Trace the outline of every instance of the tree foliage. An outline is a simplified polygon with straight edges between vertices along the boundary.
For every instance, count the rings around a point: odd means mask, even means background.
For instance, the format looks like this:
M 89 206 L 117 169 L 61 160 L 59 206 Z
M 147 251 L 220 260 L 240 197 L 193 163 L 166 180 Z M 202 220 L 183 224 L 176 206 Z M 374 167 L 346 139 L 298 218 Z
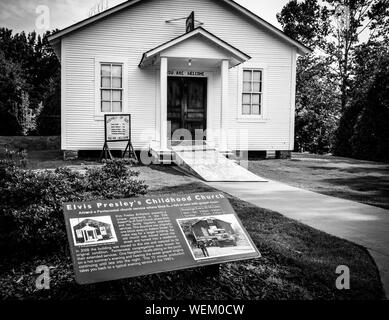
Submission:
M 290 37 L 303 43 L 309 47 L 314 48 L 323 44 L 330 31 L 330 24 L 329 19 L 330 13 L 327 7 L 320 6 L 317 0 L 308 0 L 301 2 L 296 0 L 292 0 L 283 7 L 280 13 L 277 14 L 277 18 L 283 27 L 284 32 Z
M 277 16 L 284 29 L 285 33 L 309 46 L 329 58 L 334 66 L 333 71 L 337 77 L 339 82 L 342 109 L 345 108 L 348 100 L 350 87 L 350 78 L 352 74 L 353 58 L 354 50 L 358 46 L 360 38 L 366 30 L 374 30 L 379 31 L 383 23 L 387 20 L 388 8 L 388 0 L 326 0 L 322 1 L 314 0 L 308 0 L 302 1 L 292 0 L 287 4 Z
M 277 16 L 284 29 L 285 33 L 309 46 L 314 50 L 313 54 L 299 59 L 297 73 L 296 118 L 296 145 L 312 152 L 324 152 L 331 148 L 339 155 L 364 157 L 371 157 L 355 150 L 356 146 L 361 150 L 361 144 L 356 142 L 360 133 L 355 131 L 362 129 L 361 113 L 372 116 L 380 114 L 368 112 L 366 108 L 370 104 L 367 93 L 373 80 L 371 71 L 377 69 L 386 50 L 377 50 L 378 47 L 388 47 L 389 27 L 389 0 L 307 0 L 301 1 L 291 0 Z M 376 144 L 378 140 L 369 141 Z M 382 136 L 376 132 L 374 136 Z M 313 74 L 317 76 L 307 76 Z
M 22 100 L 21 98 L 23 87 L 25 87 L 25 83 L 20 65 L 6 59 L 3 51 L 0 50 L 0 135 L 19 134 L 21 133 L 21 128 L 17 120 L 16 115 L 13 115 L 11 110 L 14 110 L 15 106 L 21 104 Z
M 356 52 L 354 86 L 350 102 L 342 116 L 336 135 L 334 150 L 336 154 L 344 156 L 352 156 L 357 158 L 373 160 L 388 160 L 389 140 L 389 48 L 384 44 L 380 42 L 362 44 Z
M 37 134 L 59 134 L 58 128 L 46 129 L 46 122 L 39 121 L 38 117 L 50 114 L 59 116 L 60 112 L 60 106 L 58 97 L 60 90 L 60 84 L 59 80 L 60 68 L 59 62 L 48 42 L 48 37 L 52 32 L 48 32 L 41 36 L 33 32 L 26 35 L 24 32 L 13 34 L 11 30 L 4 28 L 0 28 L 0 128 L 0 134 L 4 135 Z M 52 127 L 52 122 L 48 124 Z M 59 117 L 57 121 L 59 124 Z
M 297 150 L 319 153 L 329 152 L 332 137 L 338 123 L 340 103 L 339 102 L 339 94 L 334 79 L 328 76 L 330 73 L 327 60 L 320 57 L 313 57 L 309 55 L 300 59 L 297 64 L 296 113 L 296 132 L 295 141 Z

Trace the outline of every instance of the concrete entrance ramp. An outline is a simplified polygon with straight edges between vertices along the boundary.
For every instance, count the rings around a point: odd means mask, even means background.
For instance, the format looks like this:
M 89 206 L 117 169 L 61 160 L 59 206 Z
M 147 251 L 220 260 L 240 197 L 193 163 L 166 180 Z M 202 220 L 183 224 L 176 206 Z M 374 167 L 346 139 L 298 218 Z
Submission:
M 174 160 L 181 170 L 207 181 L 212 182 L 228 181 L 235 182 L 266 182 L 267 180 L 256 175 L 247 170 L 233 161 L 227 158 L 214 149 L 206 146 L 171 146 L 174 153 Z

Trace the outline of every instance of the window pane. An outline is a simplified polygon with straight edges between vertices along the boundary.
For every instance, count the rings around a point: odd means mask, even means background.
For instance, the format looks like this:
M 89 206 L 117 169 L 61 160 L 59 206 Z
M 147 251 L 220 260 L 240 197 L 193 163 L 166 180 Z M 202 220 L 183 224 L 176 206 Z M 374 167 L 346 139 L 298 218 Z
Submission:
M 261 92 L 261 84 L 258 82 L 254 82 L 253 85 L 253 92 Z
M 109 90 L 102 90 L 101 93 L 102 93 L 101 95 L 101 99 L 105 101 L 110 101 L 111 99 L 111 91 Z
M 117 64 L 113 65 L 109 63 L 104 63 L 106 64 L 101 64 L 101 88 L 122 88 L 122 82 L 123 70 L 122 65 Z M 101 90 L 101 112 L 122 112 L 122 90 Z
M 121 77 L 122 75 L 122 66 L 118 65 L 113 65 L 112 68 L 112 76 L 115 77 Z
M 112 87 L 115 88 L 121 88 L 122 86 L 122 79 L 120 78 L 112 78 Z
M 121 101 L 122 99 L 122 91 L 120 90 L 112 90 L 112 101 Z
M 260 104 L 260 95 L 258 94 L 253 94 L 252 97 L 252 104 Z
M 111 86 L 111 78 L 109 77 L 102 77 L 101 86 L 104 88 L 110 88 Z
M 250 98 L 250 94 L 243 94 L 243 96 L 242 103 L 245 104 L 250 104 L 251 102 Z
M 251 82 L 244 82 L 243 85 L 243 91 L 247 92 L 251 92 Z
M 243 105 L 242 108 L 242 114 L 247 115 L 251 114 L 250 113 L 250 105 Z
M 253 81 L 261 81 L 261 71 L 254 71 L 253 74 Z
M 243 73 L 243 81 L 250 81 L 252 80 L 251 75 L 252 74 L 251 70 L 245 70 Z
M 260 106 L 258 105 L 252 105 L 252 114 L 255 115 L 259 115 L 260 113 Z
M 102 110 L 100 111 L 105 112 L 109 112 L 111 111 L 110 108 L 111 103 L 109 102 L 102 102 Z
M 109 65 L 101 65 L 101 76 L 106 77 L 110 77 L 111 73 L 111 66 Z
M 121 105 L 123 103 L 119 102 L 112 102 L 112 111 L 115 112 L 120 112 L 122 111 L 121 108 L 122 110 Z

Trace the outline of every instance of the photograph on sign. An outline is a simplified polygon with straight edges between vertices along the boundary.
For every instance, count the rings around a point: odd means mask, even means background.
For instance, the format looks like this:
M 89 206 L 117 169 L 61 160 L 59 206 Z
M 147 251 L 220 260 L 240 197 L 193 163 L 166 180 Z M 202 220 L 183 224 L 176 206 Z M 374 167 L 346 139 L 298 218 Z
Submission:
M 117 239 L 114 227 L 110 216 L 101 216 L 99 217 L 77 218 L 69 219 L 71 229 L 75 246 L 80 246 L 111 243 L 117 242 Z
M 255 252 L 254 248 L 249 241 L 234 214 L 226 214 L 224 215 L 210 216 L 182 219 L 177 219 L 177 221 L 189 247 L 195 260 L 202 259 L 207 259 L 225 256 L 229 256 L 238 254 Z
M 126 141 L 130 140 L 130 115 L 121 115 L 113 114 L 111 115 L 105 115 L 106 137 L 106 142 L 113 141 Z

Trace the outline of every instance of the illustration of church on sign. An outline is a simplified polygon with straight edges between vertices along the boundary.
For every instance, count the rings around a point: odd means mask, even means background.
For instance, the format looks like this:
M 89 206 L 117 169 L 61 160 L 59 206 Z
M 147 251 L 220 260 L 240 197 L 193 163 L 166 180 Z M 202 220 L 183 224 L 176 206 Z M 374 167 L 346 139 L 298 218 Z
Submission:
M 112 227 L 110 224 L 102 222 L 92 219 L 85 219 L 73 227 L 75 238 L 76 244 L 91 243 L 108 240 L 112 239 L 114 237 L 112 233 Z

